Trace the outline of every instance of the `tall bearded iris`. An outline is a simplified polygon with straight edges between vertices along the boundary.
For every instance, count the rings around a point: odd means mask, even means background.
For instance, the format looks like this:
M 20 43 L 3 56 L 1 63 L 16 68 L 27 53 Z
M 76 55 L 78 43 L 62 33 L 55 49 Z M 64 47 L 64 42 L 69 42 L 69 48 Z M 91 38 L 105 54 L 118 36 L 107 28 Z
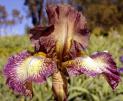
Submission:
M 75 75 L 75 76 L 83 74 L 94 77 L 97 75 L 103 74 L 106 78 L 107 81 L 112 88 L 113 89 L 115 89 L 118 84 L 120 80 L 119 73 L 117 72 L 116 65 L 112 58 L 112 57 L 109 53 L 105 52 L 96 52 L 90 56 L 85 55 L 84 52 L 87 46 L 89 37 L 89 33 L 87 28 L 86 25 L 86 20 L 84 16 L 69 5 L 48 5 L 47 10 L 48 17 L 49 21 L 49 25 L 44 27 L 38 26 L 30 30 L 29 36 L 31 41 L 32 42 L 35 49 L 36 50 L 32 53 L 28 51 L 24 51 L 20 53 L 9 58 L 8 62 L 5 66 L 4 71 L 4 73 L 7 79 L 7 81 L 6 81 L 10 88 L 19 93 L 26 96 L 31 96 L 31 98 L 33 94 L 32 87 L 32 82 L 38 83 L 42 83 L 46 81 L 46 79 L 50 76 L 52 76 L 52 87 L 54 95 L 57 101 L 66 101 L 67 99 L 67 77 L 72 76 L 70 75 Z

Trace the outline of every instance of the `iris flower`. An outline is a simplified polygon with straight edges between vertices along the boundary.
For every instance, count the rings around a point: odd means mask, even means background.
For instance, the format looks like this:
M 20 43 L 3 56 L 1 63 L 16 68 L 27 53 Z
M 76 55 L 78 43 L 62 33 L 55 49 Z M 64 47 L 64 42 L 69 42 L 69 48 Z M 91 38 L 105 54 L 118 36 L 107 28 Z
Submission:
M 87 28 L 87 24 L 86 19 L 82 14 L 82 13 L 77 11 L 72 7 L 69 5 L 48 5 L 47 7 L 47 11 L 49 23 L 47 26 L 43 27 L 41 26 L 37 26 L 31 29 L 29 35 L 31 41 L 34 47 L 34 52 L 30 52 L 26 50 L 19 53 L 10 57 L 4 69 L 4 73 L 6 77 L 6 82 L 12 90 L 23 95 L 32 97 L 33 95 L 32 86 L 32 82 L 37 83 L 41 83 L 45 82 L 48 77 L 52 76 L 52 88 L 56 101 L 66 101 L 67 99 L 68 92 L 67 91 L 67 78 L 69 78 L 69 76 L 77 76 L 83 74 L 94 77 L 101 74 L 105 77 L 112 89 L 115 89 L 118 84 L 120 81 L 120 77 L 115 63 L 110 53 L 106 52 L 96 52 L 89 56 L 85 54 L 85 49 L 87 48 L 89 36 L 89 32 Z
M 119 56 L 121 57 L 119 59 L 122 64 L 123 62 L 123 56 Z

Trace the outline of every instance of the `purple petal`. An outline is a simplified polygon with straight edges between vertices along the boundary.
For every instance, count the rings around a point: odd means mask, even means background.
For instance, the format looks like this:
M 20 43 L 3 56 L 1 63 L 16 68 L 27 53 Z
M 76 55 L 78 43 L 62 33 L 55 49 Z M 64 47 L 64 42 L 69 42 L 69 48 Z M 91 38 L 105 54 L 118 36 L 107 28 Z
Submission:
M 123 63 L 123 56 L 119 56 L 121 57 L 119 58 L 122 63 Z
M 123 73 L 123 67 L 121 67 L 117 69 L 118 72 Z
M 35 74 L 29 76 L 29 79 L 35 82 L 40 83 L 44 83 L 42 82 L 46 81 L 47 78 L 53 74 L 57 67 L 56 68 L 56 63 L 55 62 L 48 58 L 35 57 L 38 59 L 43 62 L 40 67 L 41 68 L 38 72 L 37 70 L 37 73 L 33 73 Z M 32 69 L 35 70 L 35 69 L 36 68 Z M 30 67 L 31 69 L 31 64 Z M 36 66 L 35 65 L 35 67 L 36 67 Z M 29 73 L 29 72 L 28 71 L 28 73 Z M 32 73 L 31 72 L 31 74 L 32 74 Z
M 12 90 L 14 90 L 14 91 L 26 96 L 31 96 L 31 98 L 33 94 L 32 93 L 32 86 L 31 88 L 32 83 L 31 82 L 33 81 L 38 83 L 42 83 L 51 75 L 52 75 L 56 68 L 56 63 L 49 58 L 43 57 L 45 56 L 37 55 L 31 56 L 31 53 L 27 52 L 28 51 L 24 51 L 16 55 L 10 57 L 7 64 L 5 65 L 4 69 L 4 73 L 6 77 L 7 81 L 6 83 L 7 83 Z
M 9 87 L 14 91 L 19 93 L 23 95 L 32 97 L 33 93 L 31 85 L 32 85 L 31 82 L 27 81 L 22 81 L 19 79 L 18 78 L 16 73 L 16 69 L 17 69 L 19 64 L 24 60 L 32 54 L 28 53 L 30 52 L 24 51 L 20 53 L 19 54 L 12 56 L 8 59 L 8 63 L 5 65 L 4 70 L 4 75 L 5 75 L 7 79 L 6 82 Z M 27 86 L 28 84 L 28 88 Z
M 75 60 L 68 61 L 64 63 L 63 62 L 63 67 L 66 67 L 69 74 L 70 75 L 78 75 L 83 74 L 95 77 L 96 75 L 103 74 L 105 75 L 107 81 L 112 88 L 113 89 L 115 89 L 118 84 L 120 81 L 120 75 L 118 71 L 117 70 L 116 65 L 112 58 L 112 57 L 109 53 L 105 52 L 96 52 L 96 53 L 92 55 L 89 57 L 85 56 L 87 57 L 80 57 L 73 59 Z

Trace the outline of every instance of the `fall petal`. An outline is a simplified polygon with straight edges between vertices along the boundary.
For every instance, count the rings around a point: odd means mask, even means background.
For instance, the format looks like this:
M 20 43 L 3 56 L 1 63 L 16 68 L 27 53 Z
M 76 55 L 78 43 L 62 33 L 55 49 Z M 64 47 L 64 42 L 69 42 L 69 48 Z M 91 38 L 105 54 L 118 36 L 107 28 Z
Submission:
M 26 95 L 32 95 L 32 91 L 31 84 L 32 81 L 39 83 L 43 83 L 46 79 L 48 77 L 53 73 L 56 67 L 55 62 L 54 63 L 51 59 L 47 58 L 43 57 L 45 56 L 31 56 L 31 53 L 27 52 L 28 51 L 24 51 L 16 55 L 10 57 L 7 64 L 6 64 L 4 69 L 4 73 L 7 79 L 7 82 L 6 82 L 9 86 L 11 88 L 15 91 L 21 94 Z
M 7 64 L 6 64 L 4 69 L 4 73 L 7 79 L 6 82 L 7 86 L 8 84 L 10 88 L 16 92 L 17 92 L 23 95 L 32 97 L 33 93 L 31 85 L 32 85 L 31 82 L 27 81 L 29 82 L 25 81 L 22 81 L 17 77 L 16 70 L 18 63 L 24 60 L 25 58 L 30 56 L 30 53 L 26 52 L 28 51 L 25 51 L 21 52 L 21 53 L 10 57 Z M 30 85 L 28 88 L 27 85 Z
M 14 78 L 9 77 L 11 78 L 7 78 L 6 84 L 14 91 L 25 96 L 29 96 L 31 99 L 33 96 L 32 83 L 29 81 L 21 82 L 23 81 L 18 80 L 13 77 Z
M 98 52 L 94 54 L 89 57 L 88 56 L 84 57 L 80 57 L 76 58 L 73 60 L 68 61 L 63 63 L 63 66 L 65 69 L 66 67 L 69 74 L 70 75 L 78 75 L 83 74 L 95 77 L 96 75 L 103 74 L 105 75 L 106 79 L 111 87 L 113 88 L 111 89 L 115 89 L 119 82 L 120 82 L 120 78 L 119 73 L 117 70 L 116 65 L 112 58 L 110 54 L 105 52 Z

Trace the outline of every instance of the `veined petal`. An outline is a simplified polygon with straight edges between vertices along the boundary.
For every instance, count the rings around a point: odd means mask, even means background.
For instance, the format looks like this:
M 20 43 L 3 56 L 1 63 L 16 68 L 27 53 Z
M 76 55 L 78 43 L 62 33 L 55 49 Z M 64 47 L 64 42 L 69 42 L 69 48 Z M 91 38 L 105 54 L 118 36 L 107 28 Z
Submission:
M 19 93 L 23 95 L 32 97 L 33 94 L 32 87 L 31 88 L 32 84 L 30 81 L 23 80 L 25 81 L 23 81 L 17 77 L 17 75 L 16 71 L 18 67 L 18 66 L 20 63 L 21 62 L 26 58 L 30 56 L 30 53 L 26 51 L 24 51 L 16 55 L 12 56 L 8 59 L 8 63 L 6 64 L 4 69 L 4 73 L 6 77 L 6 82 L 13 91 L 14 89 L 14 91 Z
M 32 95 L 32 91 L 31 84 L 32 86 L 31 82 L 33 81 L 39 83 L 43 83 L 46 79 L 48 77 L 53 73 L 56 68 L 56 66 L 55 62 L 50 59 L 45 57 L 45 56 L 40 54 L 40 55 L 31 56 L 31 53 L 27 52 L 28 51 L 24 51 L 16 55 L 10 57 L 7 64 L 6 64 L 4 69 L 4 73 L 7 79 L 7 82 L 6 82 L 9 86 L 11 88 L 15 91 L 24 95 Z
M 30 33 L 29 33 L 31 41 L 33 42 L 35 49 L 36 52 L 42 51 L 44 52 L 51 57 L 53 57 L 54 53 L 58 55 L 57 56 L 59 59 L 62 58 L 62 54 L 64 56 L 68 54 L 71 55 L 73 55 L 68 53 L 71 51 L 76 54 L 77 52 L 86 48 L 88 44 L 89 34 L 89 32 L 86 25 L 87 25 L 86 19 L 85 18 L 82 14 L 82 13 L 77 11 L 72 7 L 69 5 L 65 5 L 65 4 L 63 5 L 49 5 L 47 6 L 47 10 L 49 25 L 44 27 L 38 26 L 30 30 Z
M 31 41 L 34 47 L 36 52 L 41 52 L 41 51 L 46 53 L 46 54 L 50 52 L 49 50 L 51 50 L 48 48 L 52 48 L 55 47 L 54 43 L 55 45 L 55 41 L 52 35 L 50 34 L 53 33 L 54 29 L 54 25 L 50 25 L 48 26 L 43 27 L 41 26 L 37 26 L 31 29 L 29 35 Z
M 76 56 L 75 54 L 79 51 L 85 49 L 87 46 L 88 45 L 89 33 L 87 26 L 86 27 L 87 23 L 85 17 L 83 16 L 81 12 L 79 12 L 69 5 L 48 5 L 47 8 L 47 12 L 49 20 L 49 23 L 54 25 L 54 30 L 53 34 L 55 39 L 57 40 L 56 45 L 56 50 L 60 58 L 65 56 L 66 55 L 73 55 L 73 54 L 69 54 L 69 52 L 75 53 L 74 54 Z
M 112 88 L 113 89 L 115 89 L 119 82 L 120 82 L 120 78 L 119 73 L 117 70 L 116 65 L 112 58 L 110 54 L 106 52 L 98 52 L 94 54 L 89 57 L 89 56 L 84 57 L 80 57 L 76 58 L 73 60 L 68 61 L 63 63 L 63 67 L 66 68 L 70 76 L 71 75 L 78 75 L 83 74 L 95 77 L 95 76 L 100 74 L 104 74 L 109 84 Z
M 31 81 L 27 81 L 23 82 L 19 80 L 18 79 L 13 77 L 14 78 L 11 77 L 9 78 L 7 78 L 6 83 L 12 90 L 20 94 L 25 96 L 29 96 L 31 99 L 33 96 L 32 83 Z

